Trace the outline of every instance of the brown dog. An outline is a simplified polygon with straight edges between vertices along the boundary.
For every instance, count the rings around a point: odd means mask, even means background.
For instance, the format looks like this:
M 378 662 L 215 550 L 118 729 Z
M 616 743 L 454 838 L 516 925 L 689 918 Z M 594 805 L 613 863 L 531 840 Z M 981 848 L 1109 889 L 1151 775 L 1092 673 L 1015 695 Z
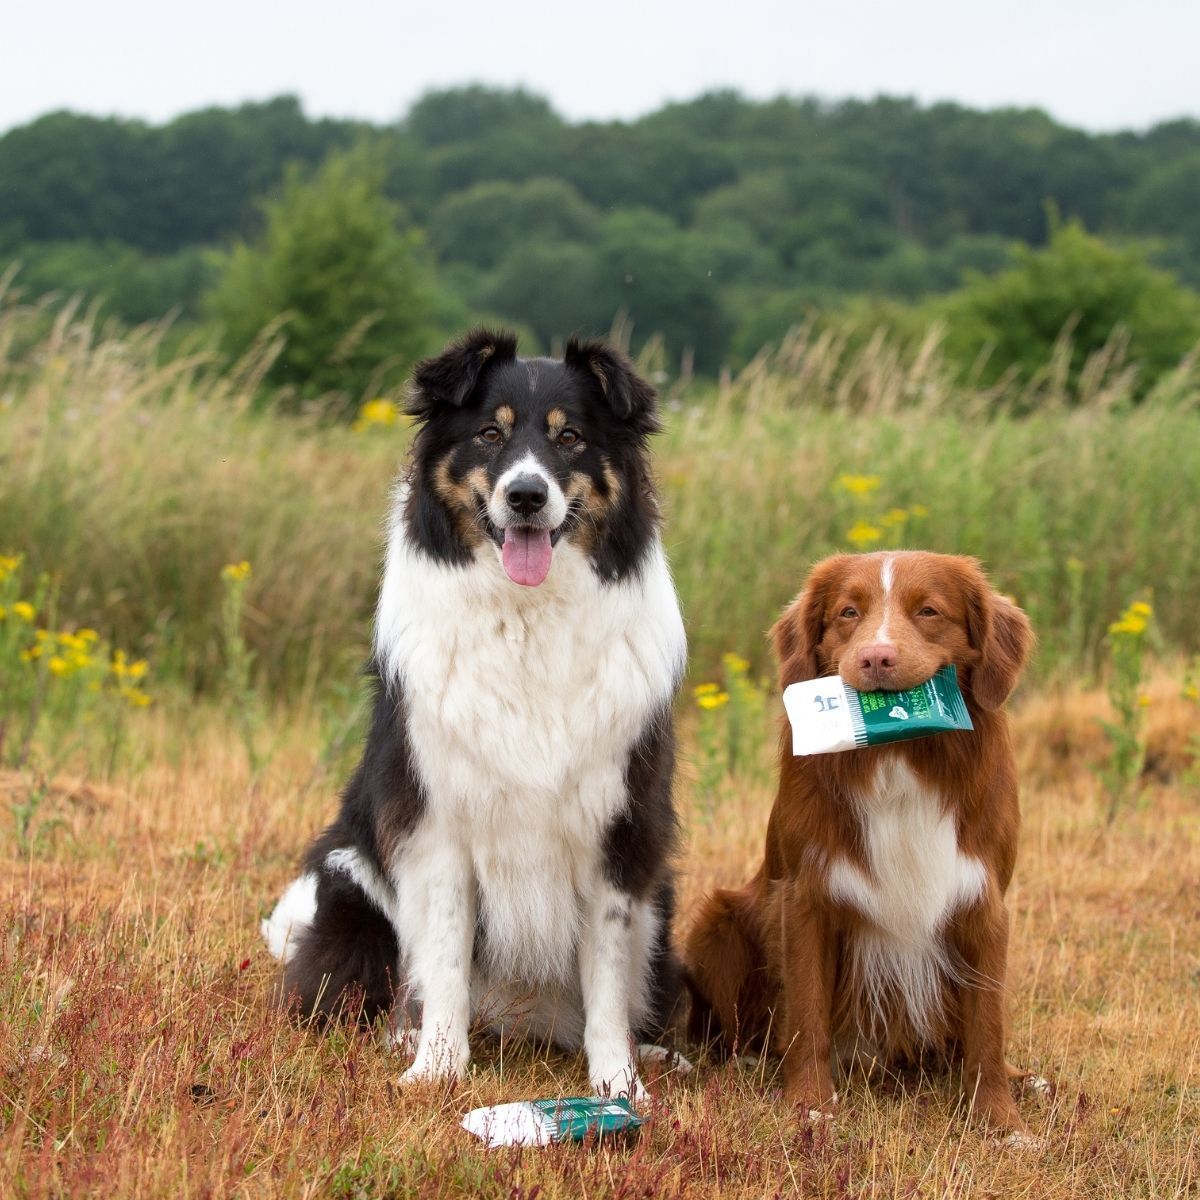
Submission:
M 1014 867 L 1019 821 L 1017 780 L 1003 706 L 1017 681 L 1033 640 L 1025 613 L 992 590 L 975 560 L 921 552 L 840 555 L 823 561 L 771 631 L 780 663 L 780 685 L 837 673 L 859 691 L 904 690 L 928 680 L 942 665 L 955 664 L 975 730 L 839 753 L 794 758 L 787 727 L 780 742 L 780 785 L 770 818 L 763 865 L 744 889 L 716 892 L 706 900 L 685 945 L 693 1001 L 693 1035 L 751 1048 L 771 1045 L 780 1055 L 787 1099 L 822 1111 L 836 1101 L 831 1059 L 861 1051 L 891 1063 L 934 1050 L 963 1062 L 963 1089 L 982 1118 L 1004 1130 L 1022 1130 L 1005 1060 L 1005 981 L 1009 920 L 1004 898 Z

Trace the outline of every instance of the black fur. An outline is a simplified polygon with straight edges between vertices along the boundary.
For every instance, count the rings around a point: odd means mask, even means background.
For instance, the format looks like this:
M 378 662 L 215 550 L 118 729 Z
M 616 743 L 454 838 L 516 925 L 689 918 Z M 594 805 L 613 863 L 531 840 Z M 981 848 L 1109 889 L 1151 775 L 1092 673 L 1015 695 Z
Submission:
M 338 817 L 314 842 L 305 856 L 305 869 L 318 875 L 318 914 L 312 927 L 297 938 L 294 955 L 284 973 L 284 992 L 305 1016 L 356 1015 L 360 998 L 362 1018 L 369 1021 L 388 1009 L 402 981 L 397 978 L 399 947 L 391 923 L 348 877 L 325 866 L 325 859 L 333 849 L 354 848 L 383 878 L 391 847 L 417 823 L 425 803 L 413 764 L 405 726 L 403 692 L 384 688 L 373 663 L 370 672 L 374 694 L 372 723 L 362 758 L 345 788 Z
M 675 743 L 670 707 L 664 707 L 652 720 L 631 753 L 625 771 L 625 785 L 628 796 L 627 806 L 606 831 L 604 853 L 606 879 L 615 887 L 637 898 L 646 896 L 663 876 L 676 842 L 677 821 L 672 800 L 672 789 Z
M 318 877 L 316 917 L 299 940 L 284 975 L 284 991 L 289 1003 L 297 1005 L 301 1013 L 323 1023 L 330 1019 L 360 1019 L 368 1023 L 390 1010 L 400 982 L 396 977 L 399 960 L 399 945 L 390 921 L 367 899 L 357 885 L 343 874 L 322 869 Z
M 643 1027 L 634 1031 L 638 1042 L 658 1043 L 666 1037 L 681 990 L 682 971 L 670 940 L 675 904 L 671 857 L 677 843 L 678 825 L 672 797 L 675 751 L 675 740 L 671 708 L 666 705 L 652 720 L 631 752 L 625 771 L 627 806 L 606 831 L 604 854 L 606 878 L 613 886 L 639 899 L 652 892 L 662 920 L 650 967 L 653 991 L 650 1016 Z
M 661 916 L 661 924 L 650 962 L 651 993 L 650 1010 L 645 1023 L 633 1031 L 635 1040 L 641 1043 L 661 1044 L 672 1040 L 673 1022 L 683 993 L 683 969 L 672 943 L 672 931 L 675 909 L 675 896 L 673 880 L 669 874 L 660 879 L 656 896 L 656 905 Z

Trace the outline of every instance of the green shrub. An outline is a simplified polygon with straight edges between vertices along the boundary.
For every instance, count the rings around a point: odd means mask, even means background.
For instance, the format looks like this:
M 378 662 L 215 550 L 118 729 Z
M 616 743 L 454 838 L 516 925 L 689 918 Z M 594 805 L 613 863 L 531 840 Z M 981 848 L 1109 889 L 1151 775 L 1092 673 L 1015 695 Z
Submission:
M 1046 248 L 1015 247 L 1013 266 L 991 277 L 975 276 L 964 288 L 928 305 L 926 312 L 943 320 L 947 326 L 946 353 L 983 383 L 993 383 L 1011 372 L 1024 381 L 1043 376 L 1056 357 L 1056 347 L 1065 346 L 1068 386 L 1077 385 L 1091 356 L 1121 342 L 1120 354 L 1139 369 L 1134 394 L 1140 395 L 1200 342 L 1200 298 L 1168 273 L 1151 266 L 1143 250 L 1109 244 L 1087 233 L 1078 220 L 1056 225 Z
M 349 413 L 363 393 L 402 379 L 414 360 L 439 344 L 442 327 L 456 324 L 462 317 L 436 288 L 417 232 L 401 230 L 401 211 L 383 195 L 381 171 L 373 165 L 364 146 L 354 151 L 332 155 L 310 180 L 294 169 L 289 173 L 281 197 L 264 203 L 265 229 L 254 244 L 240 243 L 218 260 L 219 279 L 207 299 L 207 308 L 221 329 L 223 343 L 232 354 L 243 354 L 269 330 L 278 329 L 283 342 L 267 373 L 268 382 L 289 387 L 298 398 L 334 393 L 323 407 L 338 413 Z

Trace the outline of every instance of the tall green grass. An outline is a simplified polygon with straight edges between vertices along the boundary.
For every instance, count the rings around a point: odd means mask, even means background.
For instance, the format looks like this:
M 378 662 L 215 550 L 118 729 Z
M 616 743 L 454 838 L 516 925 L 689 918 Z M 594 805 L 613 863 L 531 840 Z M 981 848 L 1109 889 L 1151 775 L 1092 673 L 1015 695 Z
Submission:
M 879 339 L 852 351 L 831 338 L 800 334 L 717 389 L 683 384 L 668 391 L 657 465 L 666 507 L 668 545 L 688 623 L 697 672 L 715 672 L 721 651 L 736 650 L 766 668 L 765 631 L 817 557 L 853 546 L 846 535 L 855 526 L 880 533 L 863 548 L 905 545 L 976 554 L 1029 612 L 1040 635 L 1042 673 L 1089 671 L 1108 624 L 1134 593 L 1152 593 L 1158 627 L 1172 649 L 1200 649 L 1195 607 L 1200 579 L 1200 373 L 1188 362 L 1135 407 L 1131 372 L 1114 359 L 1095 360 L 1078 391 L 1069 394 L 1056 364 L 1019 394 L 954 386 L 940 364 L 935 335 L 916 356 L 903 359 Z M 245 559 L 254 564 L 244 624 L 262 682 L 282 697 L 319 693 L 360 661 L 368 643 L 389 485 L 406 451 L 403 425 L 360 432 L 263 410 L 261 381 L 269 346 L 227 372 L 203 354 L 168 358 L 158 329 L 109 334 L 86 315 L 68 309 L 49 326 L 40 310 L 10 303 L 0 311 L 0 550 L 24 553 L 28 570 L 57 577 L 60 613 L 152 658 L 156 675 L 203 688 L 221 675 L 221 566 Z M 845 473 L 878 480 L 862 495 L 838 482 Z

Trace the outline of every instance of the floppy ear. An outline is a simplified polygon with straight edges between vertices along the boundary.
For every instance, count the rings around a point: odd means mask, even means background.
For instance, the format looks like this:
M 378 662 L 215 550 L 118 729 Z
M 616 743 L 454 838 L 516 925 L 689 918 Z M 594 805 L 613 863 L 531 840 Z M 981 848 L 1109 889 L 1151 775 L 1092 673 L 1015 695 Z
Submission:
M 657 396 L 654 388 L 637 374 L 632 364 L 624 354 L 599 339 L 579 340 L 573 336 L 567 343 L 564 356 L 565 365 L 589 377 L 597 387 L 616 417 L 629 423 L 638 434 L 644 437 L 659 431 L 660 427 L 657 416 Z
M 818 655 L 818 648 L 824 636 L 826 608 L 829 590 L 845 556 L 836 556 L 822 562 L 811 573 L 804 589 L 784 611 L 770 631 L 779 664 L 781 689 L 799 681 L 818 678 L 823 671 Z
M 414 369 L 412 390 L 407 405 L 409 414 L 425 421 L 443 406 L 461 407 L 469 400 L 485 370 L 496 363 L 514 360 L 518 341 L 515 335 L 477 328 L 452 343 L 439 355 L 419 362 Z
M 1034 639 L 1031 625 L 1025 613 L 1011 601 L 992 590 L 981 572 L 976 570 L 978 578 L 968 599 L 968 633 L 972 644 L 979 652 L 980 658 L 971 671 L 970 688 L 972 696 L 981 708 L 994 711 L 1002 707 L 1014 689 L 1032 648 Z

